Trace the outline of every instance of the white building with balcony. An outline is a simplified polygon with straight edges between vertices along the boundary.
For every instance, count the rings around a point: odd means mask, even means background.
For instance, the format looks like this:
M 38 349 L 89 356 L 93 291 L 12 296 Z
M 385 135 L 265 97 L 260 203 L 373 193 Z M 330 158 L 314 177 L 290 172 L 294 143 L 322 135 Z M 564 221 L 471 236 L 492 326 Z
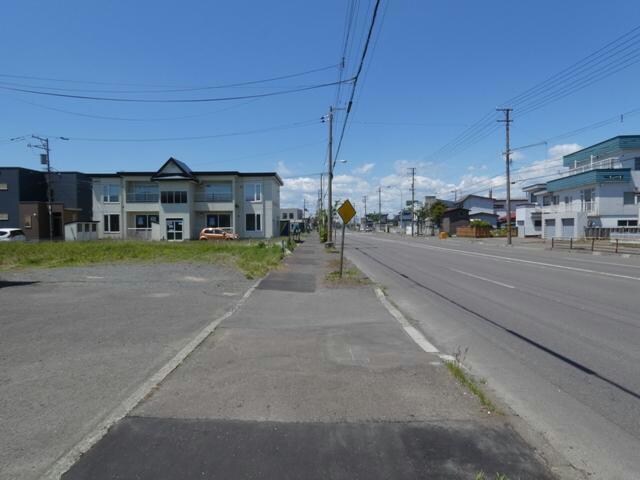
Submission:
M 559 177 L 544 184 L 533 185 L 523 189 L 530 197 L 531 203 L 518 208 L 516 221 L 519 227 L 519 236 L 539 235 L 545 238 L 582 238 L 586 236 L 607 236 L 611 233 L 637 232 L 640 212 L 640 134 L 615 137 L 579 151 L 563 157 L 564 166 L 569 169 Z
M 242 238 L 270 238 L 278 234 L 280 188 L 283 184 L 281 178 L 274 172 L 254 173 L 243 173 L 235 171 L 193 171 L 183 162 L 170 157 L 157 172 L 124 172 L 91 174 L 93 194 L 93 220 L 98 222 L 98 238 L 107 238 L 179 241 L 197 239 L 202 228 L 209 227 L 220 227 L 236 233 Z

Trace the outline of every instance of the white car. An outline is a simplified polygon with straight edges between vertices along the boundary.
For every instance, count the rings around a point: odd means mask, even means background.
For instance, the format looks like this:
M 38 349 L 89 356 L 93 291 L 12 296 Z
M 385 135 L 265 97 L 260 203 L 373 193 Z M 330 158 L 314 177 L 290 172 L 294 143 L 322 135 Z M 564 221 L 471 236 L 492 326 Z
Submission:
M 0 228 L 0 242 L 5 241 L 26 241 L 26 237 L 21 229 L 13 228 Z

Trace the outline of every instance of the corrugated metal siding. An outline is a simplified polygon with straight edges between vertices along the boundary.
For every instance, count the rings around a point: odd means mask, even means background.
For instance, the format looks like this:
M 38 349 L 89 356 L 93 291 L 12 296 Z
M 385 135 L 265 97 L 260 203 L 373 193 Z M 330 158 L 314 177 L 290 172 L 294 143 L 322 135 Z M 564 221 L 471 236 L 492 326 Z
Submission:
M 626 183 L 631 181 L 631 176 L 630 169 L 600 169 L 589 171 L 571 176 L 553 180 L 547 183 L 547 192 L 555 192 L 564 190 L 577 188 L 583 186 L 602 183 Z
M 605 158 L 613 153 L 621 150 L 640 149 L 640 135 L 628 135 L 626 136 L 618 136 L 607 140 L 565 156 L 563 158 L 563 162 L 564 166 L 571 167 L 582 162 L 590 161 L 591 155 L 602 158 Z

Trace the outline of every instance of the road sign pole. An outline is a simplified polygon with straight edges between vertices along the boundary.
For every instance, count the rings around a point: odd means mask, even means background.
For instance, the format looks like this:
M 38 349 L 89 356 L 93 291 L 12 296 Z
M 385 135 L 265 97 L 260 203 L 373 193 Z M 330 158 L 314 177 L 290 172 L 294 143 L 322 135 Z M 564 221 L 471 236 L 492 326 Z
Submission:
M 348 199 L 343 202 L 343 203 L 337 210 L 338 213 L 342 220 L 342 234 L 340 256 L 340 277 L 342 279 L 343 271 L 344 246 L 346 225 L 354 218 L 356 213 L 355 209 Z
M 342 237 L 341 241 L 340 260 L 340 278 L 342 278 L 343 274 L 343 265 L 344 251 L 345 233 L 346 223 L 343 222 L 342 227 Z

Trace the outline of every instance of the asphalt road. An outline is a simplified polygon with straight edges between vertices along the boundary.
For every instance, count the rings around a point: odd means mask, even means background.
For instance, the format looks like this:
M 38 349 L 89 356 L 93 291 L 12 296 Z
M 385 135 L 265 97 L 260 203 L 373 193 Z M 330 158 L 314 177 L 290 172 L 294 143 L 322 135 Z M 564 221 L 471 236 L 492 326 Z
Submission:
M 181 349 L 200 330 L 232 307 L 252 283 L 236 270 L 222 266 L 185 264 L 125 265 L 120 264 L 72 268 L 25 270 L 13 273 L 3 272 L 0 279 L 0 479 L 29 480 L 38 478 L 99 424 L 114 409 Z
M 545 251 L 539 248 L 511 248 L 460 241 L 445 241 L 374 234 L 349 234 L 345 249 L 347 256 L 376 281 L 385 286 L 391 298 L 442 351 L 466 350 L 466 362 L 476 374 L 486 378 L 494 391 L 575 466 L 598 479 L 628 479 L 640 477 L 640 259 Z

